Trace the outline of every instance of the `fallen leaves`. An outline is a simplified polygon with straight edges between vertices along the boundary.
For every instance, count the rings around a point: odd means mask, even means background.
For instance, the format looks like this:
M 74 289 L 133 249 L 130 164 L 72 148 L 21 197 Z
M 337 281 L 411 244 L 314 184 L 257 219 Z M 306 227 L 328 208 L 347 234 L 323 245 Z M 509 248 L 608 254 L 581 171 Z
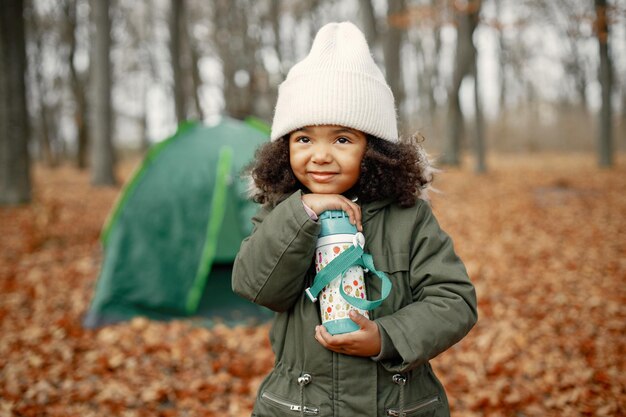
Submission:
M 433 361 L 452 398 L 454 415 L 470 415 L 467 411 L 486 415 L 571 416 L 596 415 L 600 412 L 618 415 L 626 414 L 626 384 L 624 356 L 626 345 L 626 233 L 626 177 L 623 166 L 610 171 L 596 169 L 591 158 L 571 156 L 567 157 L 539 157 L 534 160 L 494 161 L 494 169 L 483 178 L 474 179 L 469 187 L 461 171 L 450 172 L 442 178 L 447 195 L 435 197 L 435 210 L 442 224 L 451 234 L 477 288 L 479 303 L 479 323 L 465 340 Z
M 479 321 L 468 337 L 431 362 L 447 389 L 454 416 L 614 416 L 626 415 L 626 285 L 626 171 L 623 157 L 613 170 L 598 170 L 592 156 L 534 156 L 528 158 L 504 157 L 491 161 L 491 173 L 478 177 L 465 170 L 450 170 L 439 177 L 436 186 L 445 193 L 433 196 L 433 208 L 444 229 L 449 232 L 478 290 Z M 266 326 L 205 327 L 200 320 L 151 321 L 143 318 L 97 330 L 84 330 L 79 324 L 91 297 L 100 262 L 98 233 L 119 189 L 89 187 L 87 175 L 66 166 L 54 171 L 35 168 L 35 201 L 28 207 L 0 208 L 0 416 L 249 416 L 257 388 L 273 363 Z M 130 167 L 125 165 L 123 175 L 127 177 Z

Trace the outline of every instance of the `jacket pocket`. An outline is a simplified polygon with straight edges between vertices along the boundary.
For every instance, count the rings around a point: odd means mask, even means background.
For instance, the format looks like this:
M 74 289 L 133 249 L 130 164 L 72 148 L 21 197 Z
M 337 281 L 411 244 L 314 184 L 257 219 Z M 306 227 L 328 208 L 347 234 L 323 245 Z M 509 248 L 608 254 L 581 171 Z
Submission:
M 386 410 L 386 416 L 396 416 L 400 417 L 409 416 L 416 416 L 427 411 L 432 410 L 442 404 L 441 399 L 439 395 L 432 395 L 415 402 L 409 404 L 403 408 L 402 416 L 400 416 L 400 410 L 397 408 L 390 408 Z
M 288 415 L 299 415 L 301 412 L 301 406 L 296 401 L 292 401 L 281 397 L 268 391 L 264 391 L 261 396 L 261 400 L 266 404 L 276 408 L 283 411 Z M 304 415 L 319 415 L 319 408 L 309 405 L 304 405 Z

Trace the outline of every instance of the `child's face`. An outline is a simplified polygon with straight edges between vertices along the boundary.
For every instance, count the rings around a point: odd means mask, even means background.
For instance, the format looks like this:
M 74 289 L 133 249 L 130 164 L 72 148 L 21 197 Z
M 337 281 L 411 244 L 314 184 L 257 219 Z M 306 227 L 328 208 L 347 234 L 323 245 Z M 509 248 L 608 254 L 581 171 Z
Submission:
M 313 193 L 326 194 L 341 194 L 352 188 L 359 180 L 361 163 L 367 147 L 367 139 L 364 133 L 353 129 L 340 126 L 328 125 L 310 126 L 293 132 L 289 136 L 289 147 L 291 167 L 297 179 L 309 190 Z

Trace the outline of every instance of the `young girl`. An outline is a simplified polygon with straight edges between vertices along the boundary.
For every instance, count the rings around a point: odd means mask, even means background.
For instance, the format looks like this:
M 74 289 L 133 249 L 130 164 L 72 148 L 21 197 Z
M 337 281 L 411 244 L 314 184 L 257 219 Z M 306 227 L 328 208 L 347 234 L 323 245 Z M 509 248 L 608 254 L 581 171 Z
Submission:
M 428 361 L 463 338 L 477 321 L 475 291 L 449 237 L 441 230 L 427 202 L 420 198 L 432 177 L 425 155 L 414 141 L 399 141 L 393 95 L 373 60 L 363 34 L 350 22 L 328 24 L 318 32 L 308 56 L 292 68 L 279 90 L 270 143 L 260 149 L 251 170 L 255 200 L 264 206 L 253 220 L 254 231 L 243 243 L 234 265 L 233 291 L 276 312 L 270 338 L 276 359 L 274 369 L 260 387 L 253 416 L 317 415 L 322 416 L 449 416 L 448 400 Z M 373 256 L 375 266 L 390 278 L 393 288 L 381 306 L 369 312 L 369 318 L 352 311 L 349 316 L 360 328 L 352 333 L 332 335 L 321 325 L 319 306 L 304 295 L 314 278 L 314 253 L 320 226 L 316 219 L 325 210 L 345 210 L 353 223 L 365 236 L 365 251 Z M 366 273 L 367 299 L 381 298 L 381 281 Z

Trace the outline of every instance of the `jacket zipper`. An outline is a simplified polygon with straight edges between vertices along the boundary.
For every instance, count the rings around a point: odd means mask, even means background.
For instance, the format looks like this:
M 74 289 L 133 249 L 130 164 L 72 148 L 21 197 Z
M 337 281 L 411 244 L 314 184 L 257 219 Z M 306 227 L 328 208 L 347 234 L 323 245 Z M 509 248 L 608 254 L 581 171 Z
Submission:
M 405 408 L 403 412 L 403 416 L 400 416 L 398 409 L 387 409 L 387 415 L 397 417 L 403 417 L 410 414 L 437 403 L 440 401 L 439 395 L 426 400 L 409 407 Z
M 302 411 L 299 405 L 291 403 L 280 398 L 279 398 L 272 394 L 267 392 L 263 392 L 262 397 L 263 398 L 269 401 L 279 405 L 290 409 L 290 411 L 298 412 Z M 304 414 L 315 415 L 319 414 L 319 409 L 315 407 L 310 407 L 304 406 Z

